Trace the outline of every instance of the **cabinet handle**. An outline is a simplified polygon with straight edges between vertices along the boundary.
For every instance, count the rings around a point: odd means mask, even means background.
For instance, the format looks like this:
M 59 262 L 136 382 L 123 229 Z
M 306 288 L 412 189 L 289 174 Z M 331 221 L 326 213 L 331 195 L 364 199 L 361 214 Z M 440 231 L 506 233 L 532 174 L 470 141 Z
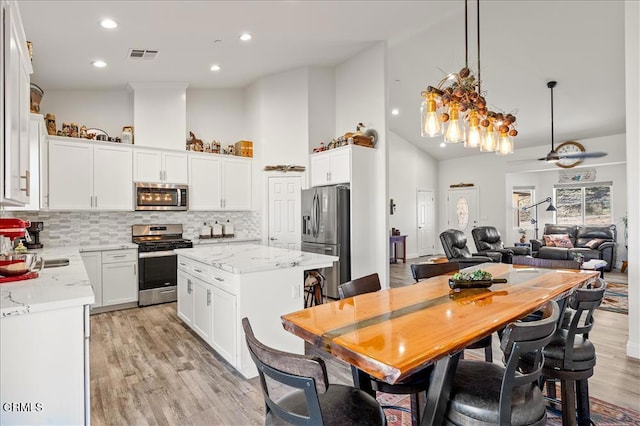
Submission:
M 220 282 L 224 282 L 226 280 L 222 279 L 224 278 L 214 277 L 214 279 Z
M 95 197 L 94 195 L 95 201 L 95 208 L 99 207 L 98 206 L 98 199 L 97 194 Z
M 192 293 L 192 284 L 191 280 L 188 279 L 187 282 L 187 293 L 190 294 Z
M 159 172 L 159 180 L 162 181 L 163 179 L 163 172 L 161 169 Z
M 20 176 L 20 178 L 25 179 L 25 183 L 26 187 L 24 188 L 20 188 L 20 190 L 25 192 L 27 197 L 31 196 L 30 195 L 30 171 L 28 170 L 26 170 L 24 176 Z
M 210 306 L 211 302 L 211 290 L 208 289 L 207 292 L 207 306 Z
M 93 196 L 90 196 L 90 207 L 93 208 Z
M 199 269 L 195 268 L 194 267 L 194 271 L 198 273 L 202 273 L 203 271 Z
M 180 266 L 186 266 L 186 263 L 180 262 L 179 261 Z
M 128 256 L 124 254 L 120 254 L 122 255 L 112 255 L 113 258 L 122 258 Z
M 137 263 L 134 263 L 133 266 L 134 272 L 134 276 L 137 276 Z

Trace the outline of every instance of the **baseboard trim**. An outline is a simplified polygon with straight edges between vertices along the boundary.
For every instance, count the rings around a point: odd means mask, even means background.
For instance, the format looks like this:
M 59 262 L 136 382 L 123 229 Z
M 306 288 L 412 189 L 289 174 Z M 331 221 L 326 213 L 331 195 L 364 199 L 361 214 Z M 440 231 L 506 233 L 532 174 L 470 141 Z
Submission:
M 627 356 L 638 359 L 640 359 L 640 343 L 628 341 L 626 347 L 626 352 Z

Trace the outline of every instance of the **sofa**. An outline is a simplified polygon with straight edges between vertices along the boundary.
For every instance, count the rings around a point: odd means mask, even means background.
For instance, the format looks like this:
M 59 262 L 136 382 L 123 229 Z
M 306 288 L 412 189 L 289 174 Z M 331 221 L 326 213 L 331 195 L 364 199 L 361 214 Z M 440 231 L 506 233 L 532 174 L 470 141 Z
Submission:
M 616 225 L 596 226 L 586 226 L 566 225 L 544 224 L 543 239 L 530 239 L 533 256 L 546 259 L 573 260 L 580 255 L 584 256 L 584 261 L 599 259 L 607 262 L 607 266 L 604 270 L 608 272 L 615 266 L 617 241 Z

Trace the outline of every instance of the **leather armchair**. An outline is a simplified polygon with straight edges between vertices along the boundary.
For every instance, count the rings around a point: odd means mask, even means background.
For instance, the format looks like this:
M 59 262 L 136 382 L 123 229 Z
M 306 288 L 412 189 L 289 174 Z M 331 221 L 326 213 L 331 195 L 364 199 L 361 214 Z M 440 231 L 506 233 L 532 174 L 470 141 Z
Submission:
M 512 259 L 513 255 L 526 256 L 531 254 L 529 247 L 505 247 L 498 229 L 492 226 L 482 226 L 472 229 L 472 233 L 475 245 L 479 254 L 483 255 L 488 252 L 498 252 L 502 254 L 502 262 L 507 263 L 512 263 Z
M 440 240 L 446 255 L 449 260 L 454 260 L 459 263 L 461 268 L 488 262 L 501 262 L 502 258 L 502 254 L 498 252 L 488 251 L 483 254 L 477 253 L 472 254 L 467 245 L 467 240 L 466 235 L 462 231 L 454 229 L 447 229 L 440 234 Z

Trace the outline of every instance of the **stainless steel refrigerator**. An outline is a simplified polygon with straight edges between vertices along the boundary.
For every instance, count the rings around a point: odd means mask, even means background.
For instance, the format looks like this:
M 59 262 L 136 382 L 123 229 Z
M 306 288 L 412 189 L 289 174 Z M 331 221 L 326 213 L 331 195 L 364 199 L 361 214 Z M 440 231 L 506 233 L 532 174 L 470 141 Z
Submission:
M 302 190 L 302 234 L 301 251 L 338 256 L 340 261 L 334 262 L 333 268 L 325 268 L 317 270 L 325 277 L 324 295 L 335 299 L 339 298 L 337 290 L 338 285 L 351 279 L 350 248 L 350 201 L 349 188 L 344 186 L 327 186 Z

